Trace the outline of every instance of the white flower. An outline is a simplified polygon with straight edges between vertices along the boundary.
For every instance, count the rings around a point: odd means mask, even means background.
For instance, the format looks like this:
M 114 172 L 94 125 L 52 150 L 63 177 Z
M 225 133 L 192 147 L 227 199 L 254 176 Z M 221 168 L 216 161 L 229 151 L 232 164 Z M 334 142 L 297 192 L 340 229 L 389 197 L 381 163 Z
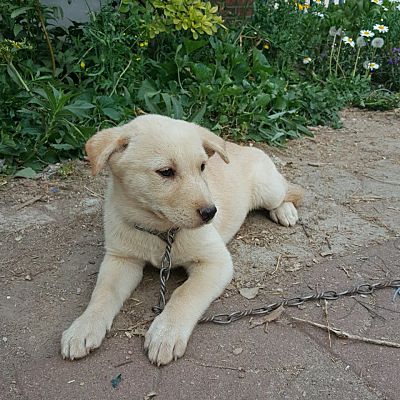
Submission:
M 303 60 L 303 64 L 308 64 L 313 60 L 309 57 L 304 57 Z
M 396 8 L 399 12 L 400 10 L 400 5 L 396 6 Z
M 384 0 L 370 0 L 371 2 L 379 5 L 382 5 L 383 1 Z
M 379 68 L 379 64 L 372 62 L 368 62 L 364 63 L 364 65 L 365 68 L 370 70 L 371 71 L 377 70 Z
M 388 8 L 383 6 L 384 7 L 382 7 L 384 11 L 388 11 Z
M 379 31 L 380 33 L 384 33 L 388 32 L 389 28 L 387 26 L 380 24 L 375 24 L 373 28 L 375 30 Z
M 355 43 L 353 39 L 347 36 L 346 36 L 342 39 L 345 44 L 349 44 L 351 47 L 355 47 Z
M 275 3 L 274 5 L 274 9 L 277 10 L 279 9 L 279 3 Z
M 361 36 L 369 38 L 372 37 L 376 36 L 375 35 L 372 31 L 368 30 L 361 30 L 360 33 Z
M 319 12 L 314 12 L 313 14 L 321 18 L 324 18 L 325 16 L 323 13 Z

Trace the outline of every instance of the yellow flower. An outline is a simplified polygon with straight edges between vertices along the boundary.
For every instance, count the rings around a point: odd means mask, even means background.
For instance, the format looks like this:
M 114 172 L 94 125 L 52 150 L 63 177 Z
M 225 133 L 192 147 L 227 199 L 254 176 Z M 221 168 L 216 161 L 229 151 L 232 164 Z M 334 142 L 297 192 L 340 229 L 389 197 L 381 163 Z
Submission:
M 81 69 L 85 69 L 85 65 L 86 65 L 84 61 L 82 60 L 80 63 L 80 65 Z
M 143 41 L 145 42 L 141 42 L 140 41 L 139 46 L 143 48 L 143 47 L 147 47 L 148 45 L 148 41 Z
M 269 43 L 265 43 L 263 46 L 263 48 L 268 50 L 269 48 L 270 50 L 270 46 Z

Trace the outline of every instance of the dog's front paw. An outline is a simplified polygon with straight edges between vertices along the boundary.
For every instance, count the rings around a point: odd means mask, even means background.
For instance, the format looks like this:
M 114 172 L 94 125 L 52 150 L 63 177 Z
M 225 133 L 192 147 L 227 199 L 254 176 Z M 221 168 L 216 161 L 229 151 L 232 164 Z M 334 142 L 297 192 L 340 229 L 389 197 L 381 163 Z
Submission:
M 144 347 L 148 354 L 148 357 L 151 362 L 159 366 L 164 365 L 183 356 L 191 333 L 191 329 L 185 328 L 182 323 L 171 318 L 164 312 L 156 317 L 146 334 Z
M 290 226 L 294 226 L 298 220 L 298 214 L 296 209 L 293 203 L 289 202 L 284 202 L 278 207 L 270 211 L 270 216 L 273 221 L 287 227 Z
M 63 358 L 72 360 L 82 358 L 89 354 L 90 351 L 99 347 L 103 340 L 109 327 L 106 322 L 101 319 L 97 319 L 96 317 L 82 315 L 74 321 L 68 329 L 63 332 L 61 342 L 61 353 Z

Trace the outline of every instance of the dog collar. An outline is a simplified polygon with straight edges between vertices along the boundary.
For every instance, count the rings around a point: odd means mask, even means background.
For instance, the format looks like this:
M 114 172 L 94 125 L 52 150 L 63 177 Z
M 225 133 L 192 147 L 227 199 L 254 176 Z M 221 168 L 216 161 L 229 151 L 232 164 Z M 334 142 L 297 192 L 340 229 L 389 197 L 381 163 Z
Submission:
M 163 232 L 162 232 L 155 230 L 144 228 L 143 226 L 136 224 L 134 224 L 135 229 L 137 229 L 143 232 L 145 232 L 153 235 L 156 236 L 162 240 L 167 244 L 171 244 L 171 246 L 175 239 L 175 235 L 179 230 L 181 228 L 172 228 L 167 231 Z

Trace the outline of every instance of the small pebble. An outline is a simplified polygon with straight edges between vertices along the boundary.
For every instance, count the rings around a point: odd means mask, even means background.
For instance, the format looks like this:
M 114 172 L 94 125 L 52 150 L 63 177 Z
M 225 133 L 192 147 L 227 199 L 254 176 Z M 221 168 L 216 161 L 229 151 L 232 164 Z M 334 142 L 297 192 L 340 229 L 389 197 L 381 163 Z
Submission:
M 238 355 L 242 353 L 243 351 L 243 349 L 239 347 L 240 348 L 236 348 L 233 350 L 233 354 L 235 355 Z
M 8 341 L 7 337 L 2 337 L 3 342 L 6 343 Z
M 12 297 L 10 296 L 6 296 L 7 299 L 10 299 Z
M 24 280 L 29 281 L 33 280 L 32 279 L 31 275 L 29 274 L 27 274 L 24 278 Z
M 76 294 L 79 295 L 81 294 L 81 288 L 77 288 L 76 290 Z

